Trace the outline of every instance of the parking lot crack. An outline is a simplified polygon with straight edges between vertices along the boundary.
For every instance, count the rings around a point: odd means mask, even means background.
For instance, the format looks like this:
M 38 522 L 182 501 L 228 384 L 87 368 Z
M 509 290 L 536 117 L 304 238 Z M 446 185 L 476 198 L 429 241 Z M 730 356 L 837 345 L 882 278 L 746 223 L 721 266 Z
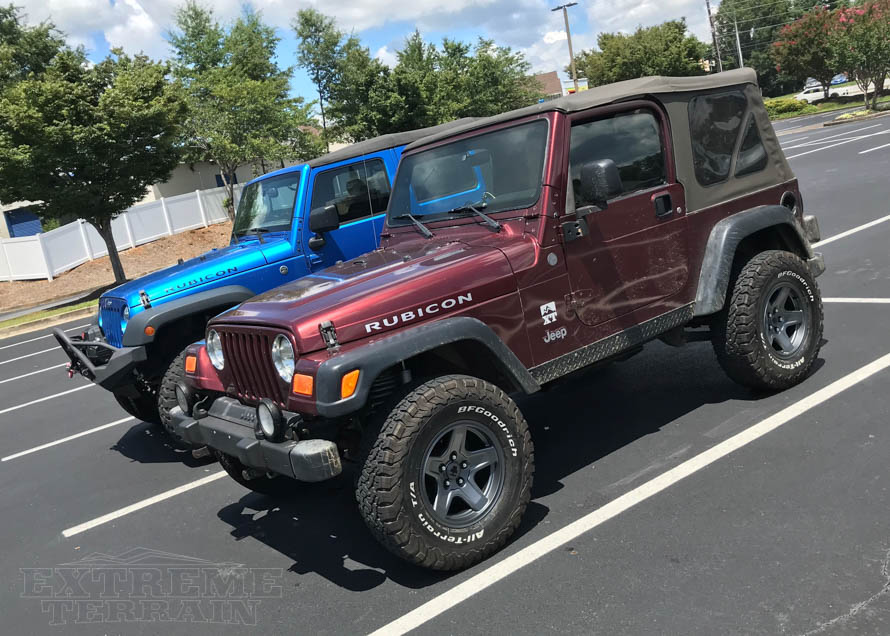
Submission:
M 841 626 L 847 623 L 859 614 L 870 607 L 881 598 L 890 594 L 890 550 L 888 550 L 882 562 L 881 571 L 884 583 L 879 591 L 863 601 L 853 604 L 848 611 L 828 621 L 821 623 L 814 629 L 804 633 L 802 636 L 810 636 L 828 632 L 831 628 Z

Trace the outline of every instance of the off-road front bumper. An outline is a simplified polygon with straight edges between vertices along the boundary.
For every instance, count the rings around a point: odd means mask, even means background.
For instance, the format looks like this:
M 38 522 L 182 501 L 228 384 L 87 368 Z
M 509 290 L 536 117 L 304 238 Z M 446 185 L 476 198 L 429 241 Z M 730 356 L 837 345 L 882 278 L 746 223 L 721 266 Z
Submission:
M 273 473 L 286 476 L 300 481 L 315 482 L 326 480 L 340 474 L 342 467 L 338 450 L 334 442 L 323 439 L 271 441 L 257 438 L 255 431 L 256 409 L 245 405 L 232 398 L 222 397 L 216 399 L 207 411 L 207 415 L 196 419 L 184 414 L 178 406 L 171 413 L 175 433 L 185 440 L 199 446 L 206 446 L 236 458 L 247 467 L 261 473 Z M 288 422 L 300 415 L 286 411 L 282 414 Z
M 81 336 L 68 336 L 59 328 L 53 328 L 53 335 L 70 360 L 69 370 L 80 374 L 109 391 L 115 392 L 132 383 L 132 371 L 148 358 L 145 346 L 118 348 L 106 343 L 98 327 L 94 325 Z

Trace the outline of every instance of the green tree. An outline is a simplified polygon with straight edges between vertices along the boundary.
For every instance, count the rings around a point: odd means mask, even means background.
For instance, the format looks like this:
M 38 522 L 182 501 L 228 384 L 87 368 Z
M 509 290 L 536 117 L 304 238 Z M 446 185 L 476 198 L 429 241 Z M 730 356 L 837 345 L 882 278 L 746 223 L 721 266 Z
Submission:
M 188 161 L 212 161 L 218 166 L 227 190 L 230 216 L 234 216 L 234 184 L 236 170 L 243 165 L 290 159 L 304 159 L 317 155 L 321 149 L 312 133 L 311 105 L 289 95 L 291 68 L 281 69 L 275 61 L 278 39 L 273 28 L 263 23 L 259 14 L 247 8 L 227 31 L 214 18 L 212 10 L 189 1 L 177 13 L 176 30 L 167 36 L 174 50 L 174 71 L 189 106 L 183 129 L 183 143 Z
M 140 55 L 131 58 L 118 49 L 98 64 L 89 65 L 82 51 L 66 49 L 56 54 L 43 73 L 35 74 L 5 87 L 0 98 L 0 200 L 36 200 L 35 209 L 42 218 L 50 219 L 76 215 L 92 223 L 105 241 L 116 282 L 126 280 L 112 233 L 112 220 L 143 197 L 149 185 L 167 179 L 179 160 L 178 126 L 185 109 L 178 93 L 167 80 L 169 67 Z
M 886 79 L 890 73 L 890 0 L 876 0 L 859 6 L 838 8 L 832 15 L 835 19 L 834 26 L 830 29 L 833 59 L 837 67 L 852 77 L 863 92 L 865 107 L 868 108 L 870 100 L 873 109 L 876 105 Z M 874 90 L 870 98 L 868 90 Z
M 589 85 L 594 86 L 641 77 L 653 75 L 684 76 L 704 74 L 700 61 L 708 55 L 709 47 L 687 32 L 685 19 L 680 19 L 645 28 L 639 27 L 633 34 L 603 33 L 597 38 L 598 50 L 583 51 L 576 56 L 575 61 L 579 74 L 588 78 Z
M 831 80 L 836 73 L 831 43 L 831 31 L 834 20 L 831 12 L 821 7 L 806 12 L 802 17 L 780 29 L 778 38 L 773 45 L 772 54 L 779 71 L 795 79 L 801 84 L 811 77 L 819 81 L 823 87 L 825 98 L 828 99 Z
M 306 70 L 318 93 L 320 114 L 322 121 L 323 137 L 327 148 L 328 146 L 325 106 L 329 101 L 334 88 L 340 62 L 343 57 L 341 46 L 343 35 L 336 27 L 334 20 L 311 8 L 299 11 L 292 24 L 298 40 L 297 57 L 297 65 Z
M 32 74 L 42 74 L 64 44 L 64 40 L 52 23 L 46 22 L 30 27 L 23 24 L 25 16 L 13 4 L 0 8 L 0 88 L 25 78 Z

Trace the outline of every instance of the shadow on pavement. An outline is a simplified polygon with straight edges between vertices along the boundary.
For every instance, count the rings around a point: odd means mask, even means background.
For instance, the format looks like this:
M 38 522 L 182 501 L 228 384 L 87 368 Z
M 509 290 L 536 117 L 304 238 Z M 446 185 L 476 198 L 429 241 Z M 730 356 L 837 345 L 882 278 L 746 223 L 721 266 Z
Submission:
M 190 447 L 184 447 L 176 442 L 159 426 L 142 422 L 138 422 L 125 432 L 121 438 L 111 448 L 133 461 L 141 463 L 169 463 L 173 462 L 182 463 L 190 467 L 205 466 L 216 461 L 211 457 L 197 459 L 193 458 Z

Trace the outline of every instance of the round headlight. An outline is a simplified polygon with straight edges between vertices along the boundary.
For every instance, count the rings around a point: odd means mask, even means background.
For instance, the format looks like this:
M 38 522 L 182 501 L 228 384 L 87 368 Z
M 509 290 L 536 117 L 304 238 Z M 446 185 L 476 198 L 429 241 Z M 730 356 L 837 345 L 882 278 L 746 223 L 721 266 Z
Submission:
M 295 367 L 295 358 L 293 346 L 288 338 L 283 335 L 277 335 L 273 342 L 271 354 L 273 363 L 280 376 L 285 382 L 290 383 L 293 378 Z
M 122 314 L 123 318 L 124 321 L 128 321 L 130 318 L 130 310 L 128 306 L 124 306 Z
M 211 329 L 207 334 L 206 343 L 206 349 L 211 362 L 215 369 L 220 370 L 224 369 L 224 356 L 220 336 L 215 330 Z

